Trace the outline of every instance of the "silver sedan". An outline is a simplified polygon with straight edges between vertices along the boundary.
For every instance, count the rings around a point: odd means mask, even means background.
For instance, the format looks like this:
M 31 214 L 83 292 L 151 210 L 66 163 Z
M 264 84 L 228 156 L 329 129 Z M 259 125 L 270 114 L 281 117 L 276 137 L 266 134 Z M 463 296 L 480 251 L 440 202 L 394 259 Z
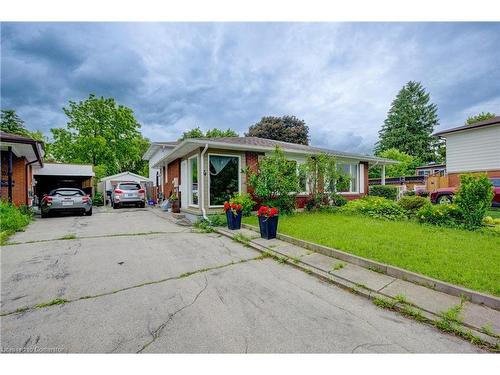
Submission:
M 41 214 L 42 218 L 45 218 L 56 212 L 73 212 L 82 215 L 84 214 L 88 216 L 92 216 L 92 203 L 91 198 L 82 191 L 82 190 L 74 188 L 59 188 L 54 190 L 53 190 L 48 194 L 44 195 L 41 201 Z

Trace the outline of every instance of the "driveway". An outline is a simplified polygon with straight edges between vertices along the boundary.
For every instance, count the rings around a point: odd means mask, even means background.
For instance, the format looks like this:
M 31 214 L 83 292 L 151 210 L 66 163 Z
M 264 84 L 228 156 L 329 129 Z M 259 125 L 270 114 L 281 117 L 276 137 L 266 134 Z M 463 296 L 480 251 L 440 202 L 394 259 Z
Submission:
M 190 228 L 177 225 L 152 209 L 105 210 L 96 211 L 92 217 L 63 217 L 35 220 L 25 232 L 16 234 L 11 240 L 19 243 L 1 248 L 1 346 L 3 351 L 81 352 L 242 353 L 316 352 L 320 353 L 407 352 L 479 352 L 479 349 L 460 339 L 377 307 L 367 300 L 319 280 L 296 269 L 268 258 L 262 259 L 259 253 L 227 238 L 214 234 L 197 233 Z

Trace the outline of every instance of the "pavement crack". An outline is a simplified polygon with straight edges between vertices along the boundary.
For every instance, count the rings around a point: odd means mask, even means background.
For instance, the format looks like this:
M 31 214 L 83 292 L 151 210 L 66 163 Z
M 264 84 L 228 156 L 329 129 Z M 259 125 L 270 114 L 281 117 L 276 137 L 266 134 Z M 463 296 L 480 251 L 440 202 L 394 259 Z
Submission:
M 167 320 L 161 324 L 153 331 L 149 330 L 149 332 L 152 337 L 150 341 L 142 346 L 137 352 L 138 353 L 142 352 L 159 338 L 164 329 L 168 324 L 174 317 L 176 315 L 185 309 L 195 304 L 198 299 L 203 292 L 207 289 L 208 285 L 208 280 L 205 274 L 205 284 L 199 292 L 197 293 L 192 301 L 178 309 L 169 315 Z
M 84 300 L 94 299 L 119 293 L 129 290 L 162 283 L 174 280 L 177 280 L 189 277 L 196 274 L 203 273 L 228 267 L 240 264 L 262 259 L 262 255 L 257 257 L 245 259 L 211 267 L 200 269 L 193 271 L 184 273 L 180 275 L 170 277 L 158 280 L 150 281 L 135 285 L 130 286 L 115 290 L 94 295 L 83 296 L 67 300 L 62 304 L 66 304 Z M 53 305 L 46 306 L 43 302 L 35 305 L 22 307 L 10 312 L 0 313 L 0 316 L 6 316 L 23 313 L 41 308 L 45 308 Z
M 379 292 L 381 291 L 390 285 L 395 281 L 398 279 L 395 278 L 388 283 L 376 291 Z

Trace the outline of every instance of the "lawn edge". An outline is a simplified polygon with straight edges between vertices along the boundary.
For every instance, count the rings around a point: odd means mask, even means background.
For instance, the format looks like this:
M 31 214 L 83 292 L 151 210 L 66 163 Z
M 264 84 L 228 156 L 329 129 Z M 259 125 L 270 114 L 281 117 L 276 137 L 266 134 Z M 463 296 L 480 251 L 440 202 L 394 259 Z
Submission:
M 293 259 L 275 250 L 250 240 L 245 245 L 250 247 L 282 263 L 289 265 L 321 280 L 337 286 L 354 294 L 367 298 L 373 302 L 378 299 L 388 300 L 392 301 L 391 306 L 385 308 L 396 312 L 408 318 L 434 327 L 440 330 L 436 325 L 443 319 L 439 315 L 412 304 L 402 303 L 391 297 L 377 291 L 324 271 L 299 260 Z M 459 323 L 456 331 L 440 331 L 454 335 L 465 339 L 461 333 L 469 332 L 471 334 L 465 338 L 473 344 L 493 352 L 499 352 L 500 340 L 495 336 L 491 336 L 479 330 L 479 328 Z M 226 237 L 233 239 L 236 233 L 220 228 L 215 228 L 215 232 Z M 420 309 L 421 317 L 417 319 L 406 313 L 408 307 Z
M 348 253 L 343 251 L 300 239 L 287 235 L 277 233 L 277 238 L 281 240 L 327 256 L 333 257 L 365 268 L 374 269 L 389 276 L 412 282 L 419 285 L 457 297 L 465 297 L 472 302 L 478 304 L 490 307 L 496 310 L 500 310 L 500 298 L 470 289 L 439 280 L 394 266 L 383 263 Z M 250 224 L 242 223 L 242 227 L 258 232 L 258 228 Z

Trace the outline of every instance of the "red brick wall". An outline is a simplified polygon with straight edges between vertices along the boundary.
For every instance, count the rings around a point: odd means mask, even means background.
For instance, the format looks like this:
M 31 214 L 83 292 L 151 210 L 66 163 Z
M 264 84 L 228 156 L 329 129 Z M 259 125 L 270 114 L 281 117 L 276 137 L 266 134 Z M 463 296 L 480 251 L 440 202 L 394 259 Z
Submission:
M 361 162 L 361 165 L 364 169 L 364 191 L 362 192 L 364 195 L 368 195 L 369 187 L 369 166 L 368 162 Z
M 12 174 L 13 186 L 12 190 L 13 202 L 14 204 L 19 205 L 26 204 L 27 199 L 26 182 L 25 168 L 26 160 L 25 158 L 19 158 L 13 155 L 13 160 L 12 164 L 13 168 L 13 176 Z M 1 180 L 8 181 L 8 176 L 7 174 L 8 170 L 8 153 L 3 151 L 1 153 Z M 1 199 L 8 199 L 8 186 L 1 186 Z
M 246 152 L 245 156 L 246 162 L 246 166 L 248 167 L 249 171 L 256 173 L 258 170 L 258 158 L 259 154 L 255 152 Z M 247 192 L 251 194 L 253 194 L 253 188 L 247 185 Z
M 177 177 L 179 186 L 181 182 L 180 163 L 181 159 L 177 159 L 167 165 L 167 171 L 166 180 L 164 184 L 164 196 L 166 200 L 175 190 L 173 183 L 172 184 L 173 179 Z M 178 192 L 179 198 L 180 200 L 180 192 Z
M 463 172 L 461 173 L 448 173 L 448 185 L 451 187 L 455 187 L 460 185 L 460 175 L 468 172 Z M 470 172 L 474 174 L 481 173 L 485 173 L 490 177 L 495 177 L 500 178 L 500 170 L 494 170 L 496 171 L 478 172 Z

